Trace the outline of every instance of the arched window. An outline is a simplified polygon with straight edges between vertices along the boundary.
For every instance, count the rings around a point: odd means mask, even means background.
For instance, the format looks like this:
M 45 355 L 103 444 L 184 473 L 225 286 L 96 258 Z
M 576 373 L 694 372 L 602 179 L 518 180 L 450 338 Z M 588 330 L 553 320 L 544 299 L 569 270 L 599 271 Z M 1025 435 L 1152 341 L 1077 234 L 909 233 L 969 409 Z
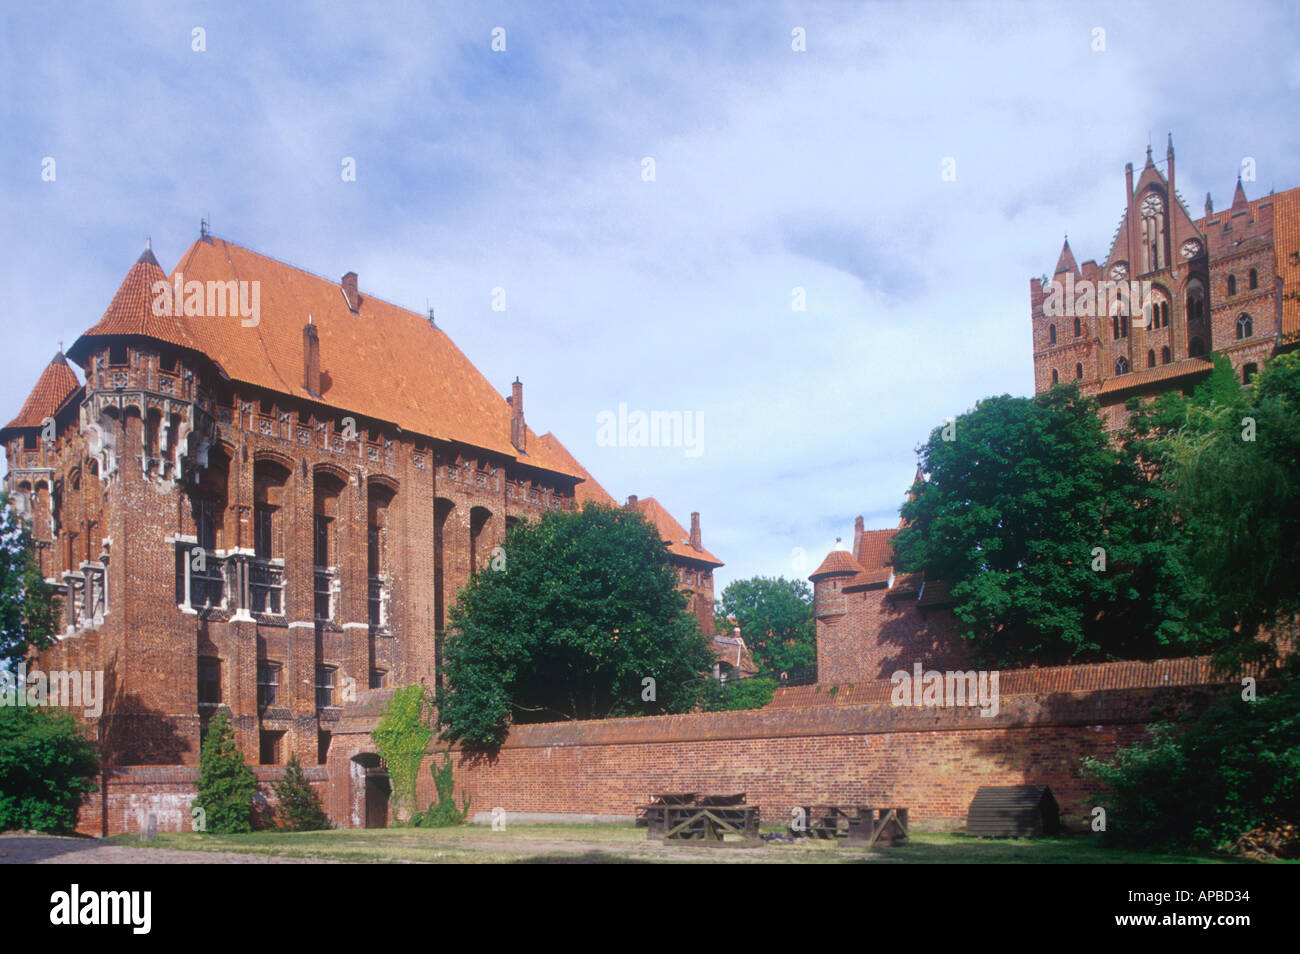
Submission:
M 1204 316 L 1204 302 L 1201 289 L 1198 284 L 1188 288 L 1186 303 L 1186 317 L 1189 322 L 1201 320 Z
M 1258 371 L 1258 367 L 1256 363 L 1248 363 L 1243 366 L 1242 372 L 1243 384 L 1249 384 L 1252 379 Z
M 1081 331 L 1081 322 L 1080 318 L 1076 317 L 1074 319 L 1074 337 L 1080 337 L 1082 332 Z
M 1248 285 L 1249 289 L 1256 289 L 1258 286 L 1258 275 L 1256 269 L 1253 268 L 1249 270 L 1248 277 Z
M 1083 369 L 1081 363 L 1077 363 L 1075 369 L 1076 379 L 1081 379 L 1083 375 Z
M 1116 375 L 1128 373 L 1130 369 L 1129 363 L 1126 357 L 1122 356 L 1117 359 L 1115 366 L 1115 371 Z
M 1236 324 L 1236 338 L 1239 340 L 1252 337 L 1252 321 L 1249 313 L 1242 313 L 1238 318 Z
M 1169 364 L 1171 355 L 1170 349 L 1167 345 L 1161 348 L 1161 364 Z
M 1056 328 L 1054 323 L 1049 326 L 1049 344 L 1056 345 Z
M 1052 369 L 1051 374 L 1051 379 L 1053 387 L 1059 383 L 1058 371 L 1056 369 Z
M 1203 341 L 1198 337 L 1190 339 L 1189 348 L 1189 355 L 1194 357 L 1197 356 L 1203 356 L 1205 352 L 1205 347 Z
M 1161 327 L 1168 326 L 1169 322 L 1170 309 L 1169 302 L 1164 301 L 1160 303 L 1161 321 Z
M 1235 275 L 1230 274 L 1227 278 L 1227 293 L 1230 297 L 1236 294 L 1236 280 Z
M 1149 350 L 1147 354 L 1147 367 L 1151 368 L 1156 366 L 1156 356 L 1154 350 Z

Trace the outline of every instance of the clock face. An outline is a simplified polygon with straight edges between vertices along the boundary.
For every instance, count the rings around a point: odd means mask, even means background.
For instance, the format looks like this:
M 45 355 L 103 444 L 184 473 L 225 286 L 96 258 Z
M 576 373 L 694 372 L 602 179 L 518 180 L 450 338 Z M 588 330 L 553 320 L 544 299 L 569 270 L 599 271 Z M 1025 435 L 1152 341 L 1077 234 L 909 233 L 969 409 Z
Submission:
M 1110 277 L 1114 280 L 1123 280 L 1127 274 L 1126 267 L 1122 262 L 1113 266 L 1110 272 Z
M 1143 201 L 1141 205 L 1141 211 L 1144 216 L 1154 216 L 1160 213 L 1162 209 L 1162 204 L 1160 198 L 1156 195 L 1152 194 L 1147 196 Z
M 1201 244 L 1196 240 L 1190 240 L 1181 245 L 1181 251 L 1182 257 L 1189 260 L 1197 256 L 1201 250 Z

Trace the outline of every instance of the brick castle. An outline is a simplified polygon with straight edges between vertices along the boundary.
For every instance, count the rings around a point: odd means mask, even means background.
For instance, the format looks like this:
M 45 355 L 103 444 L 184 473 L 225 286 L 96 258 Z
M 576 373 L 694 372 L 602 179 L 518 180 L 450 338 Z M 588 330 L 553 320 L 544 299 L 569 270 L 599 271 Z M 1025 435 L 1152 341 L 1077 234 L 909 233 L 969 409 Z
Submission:
M 107 700 L 103 715 L 89 725 L 107 765 L 197 765 L 200 737 L 214 712 L 229 712 L 241 750 L 257 764 L 281 765 L 294 753 L 304 765 L 325 765 L 335 729 L 349 701 L 368 690 L 437 680 L 443 630 L 457 590 L 492 560 L 510 525 L 549 510 L 615 502 L 552 434 L 536 435 L 525 421 L 523 386 L 517 379 L 503 398 L 432 319 L 360 292 L 355 272 L 331 282 L 204 232 L 167 276 L 148 248 L 130 269 L 101 319 L 47 366 L 17 417 L 0 431 L 9 466 L 4 486 L 31 519 L 42 572 L 61 594 L 63 634 L 36 662 L 42 670 L 103 670 Z M 687 531 L 653 498 L 627 502 L 660 531 L 690 607 L 706 634 L 713 635 L 713 571 L 723 564 L 703 547 L 698 513 Z M 83 368 L 81 384 L 67 359 Z

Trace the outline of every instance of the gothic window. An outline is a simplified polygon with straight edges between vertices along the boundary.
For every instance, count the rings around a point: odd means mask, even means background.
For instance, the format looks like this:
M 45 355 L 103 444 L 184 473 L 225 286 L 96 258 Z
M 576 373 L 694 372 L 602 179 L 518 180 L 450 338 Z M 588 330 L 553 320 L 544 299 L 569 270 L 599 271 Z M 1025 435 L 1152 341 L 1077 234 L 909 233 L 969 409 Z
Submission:
M 1074 319 L 1074 337 L 1080 337 L 1082 332 L 1081 331 L 1081 322 L 1080 318 L 1076 317 Z
M 1128 360 L 1126 357 L 1122 356 L 1117 359 L 1115 366 L 1115 371 L 1116 375 L 1121 375 L 1129 372 L 1130 368 Z
M 1053 387 L 1059 383 L 1058 375 L 1058 371 L 1056 369 L 1052 369 L 1051 374 L 1051 379 Z
M 1252 336 L 1252 321 L 1249 313 L 1242 313 L 1238 318 L 1236 322 L 1236 339 L 1241 340 Z
M 1170 349 L 1167 345 L 1161 348 L 1161 364 L 1169 364 L 1171 355 Z
M 1230 274 L 1227 278 L 1227 292 L 1228 296 L 1232 296 L 1236 294 L 1236 280 L 1235 275 Z
M 1083 369 L 1081 363 L 1077 363 L 1075 369 L 1075 373 L 1076 379 L 1081 379 L 1083 376 Z
M 1152 368 L 1156 366 L 1156 356 L 1154 350 L 1149 350 L 1147 354 L 1147 367 Z
M 1165 239 L 1165 216 L 1163 203 L 1159 195 L 1153 192 L 1148 194 L 1141 204 L 1142 224 L 1141 226 L 1145 271 L 1154 271 L 1166 266 L 1164 247 Z
M 1054 323 L 1049 326 L 1049 344 L 1054 345 L 1056 344 L 1056 328 Z
M 1203 341 L 1198 337 L 1190 339 L 1189 348 L 1189 355 L 1194 357 L 1197 356 L 1203 356 L 1205 352 L 1205 347 Z
M 1160 326 L 1164 327 L 1168 326 L 1169 322 L 1170 307 L 1168 301 L 1162 301 L 1160 305 L 1161 322 Z
M 1249 270 L 1248 277 L 1248 286 L 1252 291 L 1258 287 L 1258 277 L 1256 269 L 1253 268 Z

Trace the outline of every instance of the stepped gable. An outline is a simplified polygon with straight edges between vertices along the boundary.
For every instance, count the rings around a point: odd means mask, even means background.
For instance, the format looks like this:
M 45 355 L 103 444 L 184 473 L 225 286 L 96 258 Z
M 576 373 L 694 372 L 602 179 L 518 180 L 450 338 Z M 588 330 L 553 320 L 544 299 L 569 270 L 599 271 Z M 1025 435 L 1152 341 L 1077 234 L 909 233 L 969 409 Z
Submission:
M 466 444 L 566 477 L 582 476 L 527 428 L 521 451 L 511 441 L 511 407 L 443 331 L 424 316 L 357 290 L 354 272 L 342 282 L 330 280 L 208 234 L 182 255 L 172 276 L 200 282 L 258 281 L 260 318 L 254 326 L 244 326 L 241 317 L 185 317 L 180 319 L 198 349 L 211 357 L 232 380 L 327 405 L 432 438 Z M 307 392 L 301 332 L 309 317 L 319 338 L 321 396 Z
M 81 386 L 74 372 L 61 351 L 56 353 L 50 363 L 45 367 L 17 416 L 0 431 L 0 439 L 6 438 L 11 430 L 41 427 L 45 419 L 56 415 L 72 397 L 80 392 Z

